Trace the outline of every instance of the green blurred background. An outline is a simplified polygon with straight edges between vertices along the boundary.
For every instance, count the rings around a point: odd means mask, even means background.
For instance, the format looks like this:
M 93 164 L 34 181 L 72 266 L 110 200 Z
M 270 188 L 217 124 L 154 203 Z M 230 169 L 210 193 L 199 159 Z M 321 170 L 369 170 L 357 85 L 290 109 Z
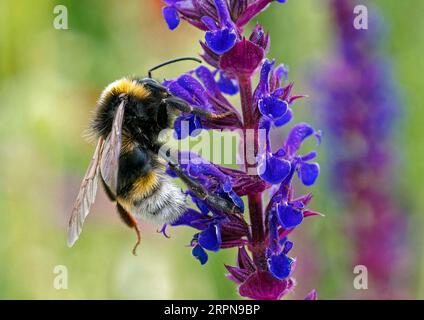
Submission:
M 157 0 L 106 1 L 92 0 L 81 1 L 69 0 L 56 1 L 0 0 L 0 298 L 23 299 L 188 299 L 212 299 L 237 298 L 235 286 L 225 278 L 223 263 L 232 264 L 236 253 L 230 250 L 212 254 L 206 266 L 200 266 L 185 246 L 191 238 L 192 230 L 172 228 L 170 240 L 156 233 L 156 227 L 142 222 L 144 240 L 136 258 L 130 254 L 135 234 L 121 223 L 112 206 L 101 191 L 88 220 L 82 237 L 72 249 L 66 247 L 66 224 L 72 205 L 94 147 L 82 138 L 99 93 L 109 82 L 128 74 L 144 75 L 149 67 L 169 58 L 200 53 L 198 40 L 203 36 L 185 23 L 176 31 L 170 32 L 161 18 L 161 2 Z M 422 138 L 424 87 L 423 67 L 424 37 L 424 2 L 420 0 L 380 0 L 363 2 L 374 3 L 381 11 L 390 29 L 390 35 L 385 50 L 393 62 L 398 85 L 403 95 L 403 117 L 398 129 L 397 139 L 393 141 L 400 156 L 398 196 L 410 221 L 410 255 L 405 257 L 410 265 L 406 277 L 409 298 L 424 298 L 424 253 L 422 248 L 424 220 L 424 189 L 421 178 L 424 167 L 424 145 Z M 308 221 L 299 229 L 294 255 L 298 255 L 297 288 L 293 298 L 304 296 L 310 289 L 317 288 L 320 299 L 354 298 L 352 267 L 349 262 L 350 244 L 344 233 L 342 207 L 325 187 L 326 164 L 324 155 L 321 159 L 322 176 L 312 190 L 316 194 L 311 208 L 326 213 L 325 218 Z M 271 34 L 272 43 L 270 56 L 289 65 L 297 92 L 308 93 L 310 98 L 298 104 L 295 120 L 309 120 L 313 125 L 314 91 L 310 86 L 313 68 L 327 60 L 334 47 L 334 33 L 326 0 L 300 0 L 272 6 L 257 18 Z M 69 30 L 57 30 L 53 27 L 54 7 L 60 4 L 68 8 Z M 65 265 L 68 270 L 68 290 L 56 290 L 53 285 L 56 265 Z M 176 76 L 190 66 L 180 64 L 155 73 L 159 78 Z

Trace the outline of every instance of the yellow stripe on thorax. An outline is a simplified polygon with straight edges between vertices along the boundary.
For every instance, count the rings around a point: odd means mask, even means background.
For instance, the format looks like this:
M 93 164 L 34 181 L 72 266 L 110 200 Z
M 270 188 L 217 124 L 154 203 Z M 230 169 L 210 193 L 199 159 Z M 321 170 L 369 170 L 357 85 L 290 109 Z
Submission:
M 100 97 L 100 101 L 104 101 L 115 95 L 119 95 L 123 93 L 129 95 L 127 96 L 132 96 L 141 100 L 149 97 L 150 93 L 148 89 L 147 89 L 141 84 L 134 80 L 125 77 L 119 80 L 113 82 L 106 87 Z

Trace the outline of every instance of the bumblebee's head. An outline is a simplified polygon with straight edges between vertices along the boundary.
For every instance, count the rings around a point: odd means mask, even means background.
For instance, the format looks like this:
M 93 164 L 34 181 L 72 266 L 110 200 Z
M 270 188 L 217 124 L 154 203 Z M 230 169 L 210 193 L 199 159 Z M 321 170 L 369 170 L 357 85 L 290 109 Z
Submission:
M 96 135 L 105 137 L 110 133 L 115 113 L 119 105 L 124 98 L 127 101 L 125 109 L 124 120 L 124 128 L 128 126 L 131 122 L 137 122 L 139 126 L 143 125 L 142 122 L 150 120 L 153 121 L 156 116 L 157 110 L 163 98 L 169 96 L 167 89 L 155 80 L 148 78 L 135 78 L 125 77 L 111 83 L 105 88 L 101 94 L 97 104 L 97 108 L 91 124 L 91 129 Z
M 152 71 L 175 62 L 187 60 L 201 61 L 195 58 L 186 57 L 172 60 L 163 63 L 149 70 L 147 78 L 137 78 L 125 77 L 109 84 L 102 92 L 98 101 L 96 112 L 91 124 L 91 131 L 96 135 L 106 137 L 110 133 L 115 113 L 122 100 L 126 99 L 123 128 L 132 133 L 141 129 L 154 135 L 159 130 L 169 127 L 172 121 L 173 115 L 168 113 L 167 109 L 162 104 L 163 99 L 171 95 L 165 86 L 151 78 Z

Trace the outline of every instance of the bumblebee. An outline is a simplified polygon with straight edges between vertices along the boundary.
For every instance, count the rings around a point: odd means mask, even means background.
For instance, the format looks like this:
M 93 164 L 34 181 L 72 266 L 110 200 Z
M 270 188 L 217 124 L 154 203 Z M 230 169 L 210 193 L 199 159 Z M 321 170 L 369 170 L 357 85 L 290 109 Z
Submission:
M 141 234 L 136 218 L 149 220 L 157 224 L 172 223 L 186 211 L 185 197 L 182 192 L 172 181 L 165 171 L 167 163 L 177 175 L 198 198 L 206 200 L 213 208 L 229 213 L 240 213 L 239 209 L 229 201 L 207 192 L 196 180 L 189 176 L 169 154 L 163 154 L 161 147 L 167 142 L 159 138 L 161 130 L 173 128 L 174 119 L 181 113 L 191 113 L 211 119 L 221 119 L 229 114 L 218 115 L 190 105 L 182 99 L 174 96 L 161 84 L 152 78 L 151 72 L 161 67 L 181 60 L 199 60 L 195 58 L 179 58 L 159 65 L 149 70 L 148 78 L 134 78 L 126 77 L 112 83 L 101 93 L 90 128 L 97 140 L 97 146 L 83 180 L 70 218 L 68 232 L 68 246 L 72 246 L 81 234 L 83 224 L 95 200 L 98 183 L 102 184 L 110 200 L 116 203 L 117 211 L 124 222 L 137 233 L 137 241 L 132 251 L 134 255 L 141 239 Z

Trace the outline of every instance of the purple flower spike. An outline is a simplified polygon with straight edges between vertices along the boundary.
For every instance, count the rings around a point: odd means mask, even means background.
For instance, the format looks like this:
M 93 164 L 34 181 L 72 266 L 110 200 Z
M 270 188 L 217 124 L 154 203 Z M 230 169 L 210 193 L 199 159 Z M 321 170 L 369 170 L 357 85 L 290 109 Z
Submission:
M 303 215 L 301 211 L 299 210 L 294 209 L 291 205 L 281 205 L 279 206 L 278 207 L 278 215 L 279 221 L 282 227 L 286 229 L 290 229 L 295 227 L 299 225 L 303 220 Z
M 292 269 L 293 264 L 295 260 L 287 256 L 283 253 L 282 253 L 278 255 L 272 255 L 268 260 L 268 264 L 270 272 L 278 279 L 282 280 L 285 279 L 290 276 Z
M 198 239 L 200 245 L 204 248 L 211 251 L 218 251 L 220 247 L 221 243 L 221 235 L 219 226 L 216 224 L 210 224 L 207 229 L 201 232 Z
M 260 177 L 264 180 L 271 184 L 278 184 L 282 182 L 288 175 L 290 171 L 291 167 L 290 162 L 286 160 L 279 159 L 270 154 L 268 154 L 262 158 L 258 167 L 258 172 Z
M 307 186 L 310 186 L 314 184 L 319 174 L 320 168 L 318 163 L 308 163 L 304 162 L 302 163 L 301 163 L 299 168 L 298 171 L 298 175 L 303 184 Z
M 200 41 L 203 52 L 201 56 L 212 68 L 201 66 L 163 84 L 171 94 L 191 105 L 204 110 L 194 114 L 182 112 L 175 122 L 175 136 L 180 139 L 198 134 L 203 130 L 215 129 L 240 133 L 240 159 L 244 161 L 238 169 L 215 164 L 188 150 L 181 150 L 177 157 L 181 170 L 200 186 L 191 185 L 184 191 L 188 205 L 195 204 L 198 209 L 189 209 L 170 226 L 186 226 L 196 229 L 191 239 L 192 255 L 205 265 L 211 252 L 238 247 L 237 266 L 224 265 L 228 272 L 227 277 L 238 285 L 240 296 L 252 299 L 280 299 L 293 290 L 296 281 L 290 277 L 295 267 L 295 259 L 288 256 L 294 244 L 287 238 L 306 217 L 320 214 L 306 208 L 312 197 L 311 193 L 293 199 L 296 193 L 294 179 L 296 173 L 303 184 L 308 186 L 314 183 L 319 173 L 319 164 L 310 162 L 318 155 L 314 151 L 298 155 L 302 142 L 311 135 L 320 136 L 310 125 L 302 123 L 293 126 L 285 141 L 273 141 L 281 136 L 272 133 L 275 128 L 288 124 L 293 118 L 293 103 L 304 95 L 292 95 L 293 83 L 288 83 L 288 68 L 283 64 L 278 65 L 267 57 L 271 41 L 269 33 L 258 23 L 250 34 L 246 34 L 244 27 L 258 14 L 274 2 L 282 3 L 286 0 L 164 0 L 167 6 L 162 12 L 170 29 L 176 28 L 181 19 L 203 31 L 204 40 Z M 236 107 L 226 96 L 239 93 L 240 108 Z M 173 177 L 177 177 L 170 164 L 167 172 Z M 269 190 L 269 202 L 264 204 L 264 194 Z M 246 201 L 249 216 L 243 215 Z M 251 164 L 249 158 L 256 160 L 257 165 Z M 260 69 L 259 82 L 255 80 Z M 234 152 L 226 147 L 225 152 Z M 277 144 L 277 148 L 272 148 L 273 143 Z M 165 227 L 161 230 L 165 235 Z
M 167 24 L 169 29 L 172 30 L 176 29 L 180 23 L 180 18 L 178 12 L 175 8 L 176 7 L 168 6 L 166 7 L 164 7 L 162 11 L 163 15 L 164 18 Z
M 192 250 L 192 254 L 195 258 L 199 260 L 202 265 L 203 265 L 207 262 L 208 258 L 208 256 L 204 249 L 199 245 L 196 245 Z
M 369 19 L 371 33 L 356 32 L 348 18 L 357 2 L 353 0 L 332 0 L 330 8 L 333 18 L 337 46 L 330 62 L 312 73 L 318 77 L 314 83 L 318 91 L 325 93 L 318 109 L 329 141 L 328 146 L 332 150 L 328 170 L 329 185 L 331 194 L 342 203 L 346 217 L 346 223 L 343 227 L 348 231 L 351 244 L 351 265 L 359 264 L 367 266 L 369 278 L 373 278 L 373 292 L 363 296 L 367 299 L 410 299 L 410 284 L 401 280 L 404 274 L 409 273 L 412 266 L 404 263 L 412 253 L 409 248 L 411 244 L 407 226 L 410 222 L 407 211 L 397 192 L 399 182 L 396 178 L 399 165 L 398 161 L 402 154 L 392 137 L 399 135 L 398 121 L 405 106 L 399 90 L 402 86 L 394 73 L 391 58 L 386 53 L 382 39 L 388 39 L 386 20 L 375 7 L 368 7 L 375 12 Z M 304 212 L 311 216 L 315 212 Z

